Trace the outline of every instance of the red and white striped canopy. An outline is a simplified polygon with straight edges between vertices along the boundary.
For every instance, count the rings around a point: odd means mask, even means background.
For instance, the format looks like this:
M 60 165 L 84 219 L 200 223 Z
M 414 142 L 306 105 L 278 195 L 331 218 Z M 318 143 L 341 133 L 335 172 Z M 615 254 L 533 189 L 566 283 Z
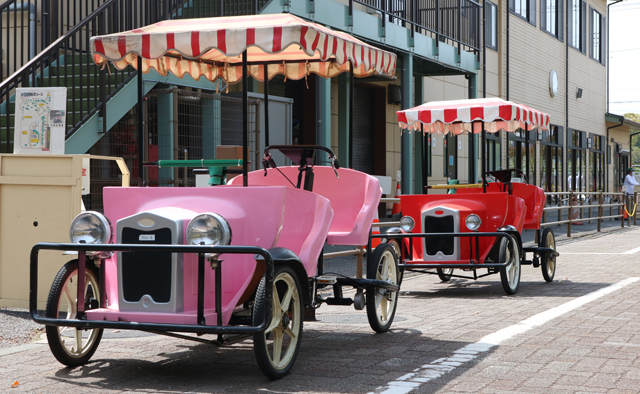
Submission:
M 482 131 L 482 121 L 486 131 L 494 133 L 500 130 L 512 132 L 519 128 L 532 130 L 536 128 L 548 131 L 550 119 L 548 115 L 523 105 L 514 103 L 497 98 L 486 98 L 484 99 L 476 99 L 430 102 L 407 110 L 397 111 L 399 126 L 403 129 L 420 130 L 420 123 L 424 124 L 423 131 L 433 133 L 439 132 L 443 134 L 450 133 L 458 135 L 466 131 L 477 133 Z
M 312 73 L 328 78 L 350 70 L 349 60 L 353 63 L 355 77 L 363 77 L 373 74 L 382 74 L 390 77 L 395 74 L 396 55 L 373 47 L 345 33 L 334 31 L 318 24 L 308 22 L 291 14 L 271 14 L 264 15 L 195 19 L 167 20 L 135 30 L 91 38 L 91 49 L 94 62 L 100 66 L 110 61 L 120 70 L 130 65 L 137 69 L 137 56 L 143 56 L 142 67 L 145 73 L 153 69 L 165 76 L 170 72 L 181 78 L 187 73 L 197 80 L 202 76 L 214 82 L 219 76 L 231 84 L 242 79 L 242 52 L 247 48 L 249 67 L 248 74 L 261 82 L 264 78 L 264 63 L 269 61 L 268 70 L 269 79 L 280 73 L 291 79 L 300 79 Z

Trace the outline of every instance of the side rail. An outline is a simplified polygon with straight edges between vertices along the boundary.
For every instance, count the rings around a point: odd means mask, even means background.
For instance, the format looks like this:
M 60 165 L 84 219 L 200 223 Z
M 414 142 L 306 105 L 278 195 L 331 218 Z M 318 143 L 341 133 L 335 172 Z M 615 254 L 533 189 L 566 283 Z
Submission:
M 241 334 L 247 335 L 265 331 L 272 318 L 272 303 L 274 272 L 274 262 L 270 253 L 264 248 L 249 246 L 208 246 L 186 245 L 140 245 L 118 244 L 93 245 L 69 243 L 38 243 L 32 248 L 30 256 L 30 283 L 29 308 L 32 319 L 37 323 L 53 326 L 67 326 L 85 329 L 96 328 L 123 329 L 133 329 L 147 331 L 193 332 L 215 334 Z M 197 325 L 126 322 L 121 321 L 87 320 L 84 308 L 84 302 L 77 303 L 77 300 L 84 300 L 84 283 L 87 255 L 105 257 L 105 252 L 108 257 L 111 252 L 153 252 L 176 253 L 196 253 L 198 257 L 198 284 Z M 221 268 L 222 260 L 217 260 L 215 266 L 215 293 L 217 322 L 215 326 L 206 325 L 204 317 L 204 278 L 206 258 L 207 253 L 253 254 L 262 256 L 266 265 L 266 308 L 263 322 L 258 326 L 222 326 Z M 37 313 L 38 265 L 39 250 L 77 251 L 79 260 L 78 273 L 78 294 L 76 299 L 77 319 L 59 319 L 42 316 Z M 104 285 L 105 273 L 105 264 L 100 264 L 100 282 Z M 100 293 L 101 305 L 105 305 L 105 295 L 104 286 L 100 286 Z
M 510 262 L 500 263 L 480 263 L 480 237 L 487 237 L 506 238 L 512 245 L 518 245 L 518 243 L 512 235 L 507 232 L 484 232 L 454 233 L 415 233 L 393 234 L 393 239 L 398 239 L 409 238 L 409 254 L 407 257 L 401 247 L 401 262 L 398 266 L 401 268 L 463 268 L 502 268 L 507 266 Z M 468 238 L 469 242 L 470 258 L 468 263 L 452 263 L 448 264 L 420 263 L 405 264 L 405 259 L 413 260 L 413 238 L 426 238 L 430 237 L 455 237 Z M 370 238 L 388 238 L 390 234 L 372 234 Z M 521 257 L 524 258 L 524 254 L 520 253 Z
M 543 212 L 541 227 L 565 224 L 567 225 L 567 236 L 571 237 L 572 224 L 597 221 L 597 231 L 600 232 L 602 221 L 608 219 L 620 220 L 620 224 L 623 228 L 627 220 L 627 226 L 631 226 L 631 220 L 636 226 L 636 212 L 635 207 L 638 201 L 638 196 L 635 192 L 626 206 L 624 193 L 588 192 L 545 192 L 547 202 Z M 536 230 L 536 240 L 539 240 L 539 230 Z

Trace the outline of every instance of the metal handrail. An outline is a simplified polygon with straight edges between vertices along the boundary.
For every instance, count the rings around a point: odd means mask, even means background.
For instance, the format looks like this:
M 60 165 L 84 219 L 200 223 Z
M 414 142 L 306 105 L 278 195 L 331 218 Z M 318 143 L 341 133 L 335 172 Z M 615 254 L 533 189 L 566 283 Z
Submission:
M 476 54 L 480 55 L 480 24 L 482 7 L 478 2 L 471 0 L 349 0 L 349 10 L 352 17 L 353 3 L 361 4 L 381 14 L 382 24 L 383 29 L 387 22 L 401 25 L 410 28 L 412 38 L 415 31 L 434 36 L 437 46 L 440 41 L 448 40 L 457 45 L 459 53 L 463 48 Z M 470 20 L 472 23 L 463 23 Z
M 549 197 L 562 196 L 568 196 L 568 199 L 560 199 L 560 202 L 569 201 L 567 205 L 546 206 L 543 210 L 541 228 L 556 225 L 567 224 L 567 237 L 571 236 L 572 225 L 576 222 L 590 222 L 597 221 L 597 231 L 600 232 L 602 220 L 609 219 L 620 219 L 621 227 L 624 227 L 624 220 L 627 219 L 627 225 L 631 226 L 631 215 L 624 215 L 625 206 L 623 193 L 597 192 L 578 192 L 571 191 L 567 192 L 544 192 L 549 204 Z M 563 210 L 567 209 L 567 220 L 559 220 L 552 222 L 547 222 L 547 212 L 558 211 L 558 218 L 561 219 Z M 578 196 L 598 196 L 596 204 L 591 203 L 585 204 L 584 199 L 578 199 Z M 605 196 L 618 197 L 618 202 L 614 203 L 605 202 Z M 597 216 L 591 216 L 592 209 L 597 208 Z M 584 217 L 584 209 L 589 209 L 589 217 Z M 613 207 L 619 207 L 617 214 L 612 214 Z M 536 230 L 536 243 L 539 238 L 539 234 L 540 230 Z M 633 199 L 637 202 L 639 198 L 635 192 Z M 633 215 L 633 224 L 636 225 L 636 215 Z M 609 208 L 608 215 L 605 215 L 605 208 Z M 579 217 L 573 216 L 579 215 Z

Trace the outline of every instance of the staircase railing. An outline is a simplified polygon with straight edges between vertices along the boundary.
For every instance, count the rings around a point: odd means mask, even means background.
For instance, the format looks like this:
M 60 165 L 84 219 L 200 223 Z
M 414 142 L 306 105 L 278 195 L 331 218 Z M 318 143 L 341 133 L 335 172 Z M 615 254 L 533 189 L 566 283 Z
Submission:
M 67 111 L 65 137 L 70 136 L 86 121 L 99 110 L 104 118 L 106 114 L 106 102 L 136 75 L 133 69 L 118 70 L 112 67 L 100 69 L 92 62 L 89 52 L 91 36 L 109 34 L 133 29 L 168 19 L 194 18 L 227 15 L 245 15 L 257 13 L 272 0 L 149 0 L 145 1 L 127 0 L 105 0 L 100 6 L 31 59 L 0 84 L 0 152 L 13 152 L 14 105 L 12 101 L 16 87 L 44 87 L 67 86 Z M 76 0 L 82 2 L 87 0 Z
M 47 47 L 54 41 L 65 34 L 103 4 L 107 0 L 9 0 L 0 5 L 0 57 L 0 80 L 3 80 L 21 67 Z

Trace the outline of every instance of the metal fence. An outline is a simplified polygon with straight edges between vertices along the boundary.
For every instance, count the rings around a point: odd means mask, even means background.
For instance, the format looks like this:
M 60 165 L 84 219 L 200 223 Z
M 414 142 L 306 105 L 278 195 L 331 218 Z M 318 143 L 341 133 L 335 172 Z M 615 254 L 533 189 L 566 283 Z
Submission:
M 416 32 L 435 38 L 437 43 L 444 42 L 457 47 L 459 51 L 464 50 L 479 54 L 481 45 L 480 36 L 480 22 L 482 6 L 473 0 L 350 0 L 349 5 L 352 10 L 352 3 L 358 3 L 366 6 L 369 10 L 377 12 L 382 17 L 382 24 L 384 28 L 387 22 L 404 26 L 411 29 L 411 33 Z
M 147 94 L 145 102 L 145 138 L 144 143 L 145 161 L 152 162 L 161 159 L 217 159 L 216 149 L 220 146 L 242 146 L 242 99 L 222 95 L 176 88 L 169 89 L 155 89 Z M 144 181 L 140 178 L 137 165 L 138 150 L 137 129 L 137 112 L 134 107 L 88 152 L 93 155 L 118 156 L 124 158 L 131 172 L 131 185 L 187 187 L 195 186 L 195 177 L 192 168 L 159 168 L 155 166 L 145 166 Z M 83 198 L 87 209 L 102 211 L 102 189 L 106 186 L 119 186 L 121 182 L 117 165 L 110 162 L 91 161 L 90 175 L 91 181 L 91 194 Z M 249 100 L 248 107 L 249 133 L 248 137 L 249 147 L 250 170 L 258 168 L 260 129 L 256 121 L 259 117 L 258 100 Z

